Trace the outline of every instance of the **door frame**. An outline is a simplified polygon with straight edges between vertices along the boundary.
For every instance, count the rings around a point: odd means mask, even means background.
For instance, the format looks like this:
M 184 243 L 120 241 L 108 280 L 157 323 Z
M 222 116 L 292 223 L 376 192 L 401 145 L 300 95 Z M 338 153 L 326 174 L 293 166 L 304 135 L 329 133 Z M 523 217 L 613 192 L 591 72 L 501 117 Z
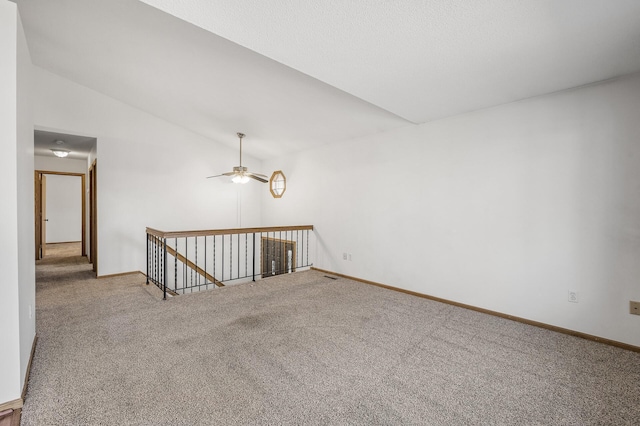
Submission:
M 41 259 L 43 255 L 39 242 L 44 246 L 45 242 L 39 240 L 47 237 L 42 235 L 42 221 L 47 220 L 43 217 L 43 202 L 41 181 L 42 175 L 55 175 L 76 176 L 81 177 L 81 209 L 82 219 L 81 223 L 82 241 L 82 256 L 87 256 L 86 245 L 86 181 L 86 174 L 82 173 L 64 172 L 41 170 L 34 170 L 35 199 L 34 205 L 35 209 L 35 235 L 36 247 L 35 260 Z
M 46 182 L 46 175 L 34 171 L 34 202 L 35 210 L 34 214 L 35 224 L 35 259 L 38 260 L 42 259 L 46 253 Z
M 97 240 L 98 236 L 97 231 L 97 158 L 92 163 L 88 171 L 89 183 L 89 235 L 90 255 L 89 259 L 92 264 L 92 269 L 96 276 L 98 275 L 98 247 Z

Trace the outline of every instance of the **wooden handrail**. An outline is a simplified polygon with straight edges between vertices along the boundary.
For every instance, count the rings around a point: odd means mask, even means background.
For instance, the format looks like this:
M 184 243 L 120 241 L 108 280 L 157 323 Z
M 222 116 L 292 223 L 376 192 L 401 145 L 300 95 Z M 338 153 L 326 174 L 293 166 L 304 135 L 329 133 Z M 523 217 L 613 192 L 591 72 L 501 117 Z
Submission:
M 241 234 L 268 232 L 294 231 L 299 230 L 312 230 L 314 229 L 313 225 L 304 225 L 300 226 L 291 226 L 269 227 L 245 228 L 222 229 L 216 230 L 177 231 L 166 232 L 147 227 L 146 230 L 147 234 L 162 238 L 169 238 L 192 237 L 218 235 Z
M 184 263 L 189 267 L 202 276 L 219 287 L 223 287 L 224 284 L 211 275 L 181 254 L 171 247 L 167 245 L 166 247 L 168 252 L 175 257 L 180 261 Z

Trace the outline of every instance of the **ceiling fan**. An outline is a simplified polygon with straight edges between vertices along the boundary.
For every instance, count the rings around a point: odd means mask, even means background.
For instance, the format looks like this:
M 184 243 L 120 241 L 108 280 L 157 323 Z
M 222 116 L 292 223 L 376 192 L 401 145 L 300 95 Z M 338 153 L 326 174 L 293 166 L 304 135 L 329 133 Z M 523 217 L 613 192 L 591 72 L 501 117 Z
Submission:
M 235 183 L 247 183 L 249 179 L 253 179 L 263 183 L 268 183 L 267 176 L 262 174 L 249 172 L 246 167 L 242 167 L 242 139 L 246 136 L 242 133 L 238 132 L 237 135 L 240 141 L 240 166 L 233 166 L 233 171 L 224 173 L 219 175 L 210 176 L 206 178 L 220 177 L 225 176 L 232 176 L 232 181 Z

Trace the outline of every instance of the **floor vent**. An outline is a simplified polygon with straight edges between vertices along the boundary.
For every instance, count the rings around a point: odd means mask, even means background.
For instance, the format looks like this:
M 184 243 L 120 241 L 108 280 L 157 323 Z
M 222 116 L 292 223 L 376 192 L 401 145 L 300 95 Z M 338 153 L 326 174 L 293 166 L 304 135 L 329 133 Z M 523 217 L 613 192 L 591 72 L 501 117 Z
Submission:
M 324 275 L 324 277 L 334 280 L 337 280 L 337 277 L 327 276 L 329 275 Z

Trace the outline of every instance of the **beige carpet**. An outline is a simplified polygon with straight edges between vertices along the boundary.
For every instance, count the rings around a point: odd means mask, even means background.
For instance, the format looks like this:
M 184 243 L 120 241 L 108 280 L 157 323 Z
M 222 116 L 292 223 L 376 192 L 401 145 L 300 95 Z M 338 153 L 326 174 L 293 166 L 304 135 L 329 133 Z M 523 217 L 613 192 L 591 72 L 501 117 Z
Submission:
M 71 264 L 87 264 L 87 258 L 81 256 L 82 248 L 81 242 L 71 242 L 69 243 L 50 243 L 46 245 L 45 252 L 43 258 L 35 263 L 39 266 L 49 265 L 53 266 L 63 266 Z
M 76 257 L 74 262 L 37 264 L 37 330 L 39 338 L 23 413 L 22 425 L 335 424 L 396 424 L 449 425 L 454 424 L 633 425 L 640 419 L 640 354 L 455 307 L 343 279 L 332 280 L 314 271 L 270 278 L 255 284 L 245 284 L 162 300 L 158 289 L 145 285 L 141 275 L 95 280 L 85 259 Z

